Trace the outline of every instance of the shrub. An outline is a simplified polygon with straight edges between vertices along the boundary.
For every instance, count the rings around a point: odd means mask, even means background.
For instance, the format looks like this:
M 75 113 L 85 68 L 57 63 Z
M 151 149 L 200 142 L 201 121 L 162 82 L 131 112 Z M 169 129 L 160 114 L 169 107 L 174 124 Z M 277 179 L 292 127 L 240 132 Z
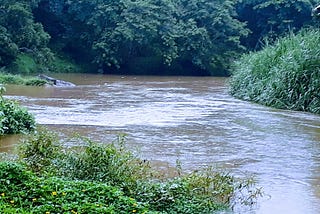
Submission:
M 0 135 L 7 134 L 27 133 L 35 129 L 35 120 L 32 114 L 29 113 L 26 108 L 20 106 L 16 103 L 13 101 L 7 100 L 3 98 L 0 93 Z
M 320 114 L 320 97 L 319 93 L 320 83 L 320 30 L 304 30 L 296 35 L 291 34 L 284 38 L 279 40 L 273 45 L 268 45 L 261 51 L 248 54 L 244 56 L 235 64 L 232 78 L 230 82 L 231 89 L 230 90 L 231 94 L 238 98 L 278 108 L 305 111 Z
M 26 75 L 29 74 L 37 72 L 39 70 L 38 66 L 39 67 L 31 55 L 25 54 L 19 54 L 10 69 L 11 70 L 15 73 L 18 73 Z
M 180 177 L 178 177 L 160 182 L 141 182 L 136 191 L 137 192 L 136 197 L 139 201 L 147 202 L 153 210 L 161 211 L 159 212 L 164 213 L 211 213 L 216 210 L 226 209 L 230 205 L 228 201 L 222 201 L 218 198 L 227 192 L 216 192 L 212 194 L 211 190 L 208 192 L 202 191 L 206 188 L 200 183 L 193 183 L 196 176 L 197 179 L 205 179 L 205 178 L 196 174 L 190 174 Z M 225 183 L 227 179 L 225 180 L 219 180 L 224 183 L 226 187 L 233 189 L 233 184 Z M 231 196 L 233 191 L 228 192 L 228 197 Z M 211 186 L 212 190 L 216 189 L 216 191 L 218 187 Z M 210 182 L 206 182 L 206 184 L 210 184 Z
M 50 84 L 45 80 L 37 78 L 32 78 L 30 79 L 26 79 L 25 84 L 25 85 L 30 86 L 43 86 L 47 84 Z
M 36 131 L 23 139 L 19 145 L 19 156 L 33 172 L 40 172 L 44 173 L 43 170 L 50 171 L 54 170 L 55 162 L 61 152 L 62 148 L 60 144 L 56 134 L 42 127 L 38 127 Z
M 141 160 L 131 152 L 125 149 L 124 140 L 124 136 L 119 136 L 116 141 L 115 141 L 110 144 L 102 144 L 94 142 L 87 138 L 81 137 L 74 138 L 79 146 L 67 149 L 63 156 L 60 157 L 59 167 L 58 165 L 60 175 L 73 179 L 97 181 L 106 182 L 112 185 L 121 187 L 128 192 L 132 192 L 137 180 L 141 179 L 145 179 L 150 176 L 151 172 L 148 162 Z
M 36 132 L 22 144 L 22 149 L 20 152 L 21 159 L 34 171 L 57 176 L 74 181 L 80 180 L 88 182 L 100 182 L 120 188 L 126 196 L 136 199 L 142 203 L 148 205 L 149 210 L 165 213 L 208 213 L 231 206 L 233 202 L 240 200 L 245 203 L 250 204 L 259 196 L 260 190 L 255 188 L 255 184 L 247 180 L 237 179 L 233 176 L 227 173 L 217 172 L 211 169 L 186 174 L 180 173 L 178 177 L 170 178 L 159 178 L 157 173 L 149 166 L 148 162 L 140 159 L 125 147 L 125 136 L 119 136 L 118 139 L 110 144 L 100 144 L 92 141 L 86 138 L 75 138 L 75 142 L 78 146 L 62 150 L 58 143 L 52 137 L 52 133 L 42 129 Z
M 25 181 L 27 181 L 31 179 L 31 172 L 25 171 L 25 169 L 16 163 L 12 162 L 0 162 L 0 191 L 4 191 L 8 188 L 9 184 L 11 187 L 9 188 L 14 188 L 11 190 L 18 190 L 23 185 Z
M 236 205 L 251 206 L 256 203 L 257 198 L 262 197 L 262 190 L 255 187 L 255 182 L 250 178 L 243 179 L 237 178 L 226 172 L 219 172 L 210 167 L 205 169 L 200 170 L 178 176 L 171 179 L 166 179 L 162 181 L 154 180 L 147 182 L 140 182 L 136 190 L 136 199 L 142 202 L 147 202 L 153 210 L 159 211 L 163 213 L 212 213 L 217 210 L 227 209 Z
M 55 177 L 47 178 L 37 176 L 19 164 L 7 162 L 0 162 L 0 211 L 5 214 L 14 213 L 142 213 L 147 211 L 146 205 L 138 202 L 133 198 L 127 197 L 120 189 L 103 183 L 95 182 L 67 180 Z

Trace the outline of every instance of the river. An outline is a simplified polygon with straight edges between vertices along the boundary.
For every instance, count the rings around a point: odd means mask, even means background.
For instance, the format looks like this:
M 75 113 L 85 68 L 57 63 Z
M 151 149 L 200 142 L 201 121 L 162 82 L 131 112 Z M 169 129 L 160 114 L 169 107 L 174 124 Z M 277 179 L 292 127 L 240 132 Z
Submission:
M 164 77 L 142 76 L 119 76 L 76 74 L 61 74 L 54 77 L 75 83 L 77 87 L 49 87 L 41 88 L 37 87 L 7 86 L 6 97 L 17 100 L 34 114 L 38 123 L 46 125 L 66 136 L 76 132 L 102 142 L 110 142 L 120 133 L 128 133 L 128 145 L 132 148 L 138 149 L 143 157 L 149 160 L 162 162 L 174 167 L 178 158 L 182 163 L 182 169 L 191 170 L 209 165 L 222 169 L 230 170 L 233 174 L 241 176 L 245 174 L 254 175 L 265 194 L 251 213 L 264 214 L 313 214 L 320 213 L 320 116 L 307 113 L 281 110 L 274 109 L 238 100 L 228 94 L 227 78 L 199 77 Z M 0 140 L 0 151 L 9 151 L 16 142 L 16 137 L 7 137 Z

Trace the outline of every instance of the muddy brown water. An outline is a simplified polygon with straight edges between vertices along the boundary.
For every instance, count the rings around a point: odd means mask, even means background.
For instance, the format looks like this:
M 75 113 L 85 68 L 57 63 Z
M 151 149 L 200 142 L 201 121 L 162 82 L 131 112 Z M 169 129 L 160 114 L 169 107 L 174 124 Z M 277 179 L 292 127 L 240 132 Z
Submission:
M 143 158 L 150 160 L 163 162 L 174 167 L 177 159 L 181 160 L 183 169 L 190 170 L 209 165 L 229 170 L 236 175 L 250 174 L 255 176 L 266 195 L 250 213 L 283 214 L 283 213 L 312 214 L 320 213 L 320 116 L 301 112 L 277 110 L 235 99 L 228 94 L 227 78 L 199 77 L 162 77 L 90 75 L 78 74 L 61 74 L 54 76 L 74 83 L 77 87 L 48 87 L 44 88 L 15 86 L 7 86 L 6 98 L 17 100 L 34 114 L 38 123 L 46 125 L 66 136 L 76 132 L 102 142 L 111 142 L 120 133 L 128 133 L 128 145 L 132 148 L 139 150 Z M 17 142 L 17 136 L 10 136 L 0 139 L 0 151 L 10 151 Z M 240 213 L 248 213 L 249 211 L 236 211 Z

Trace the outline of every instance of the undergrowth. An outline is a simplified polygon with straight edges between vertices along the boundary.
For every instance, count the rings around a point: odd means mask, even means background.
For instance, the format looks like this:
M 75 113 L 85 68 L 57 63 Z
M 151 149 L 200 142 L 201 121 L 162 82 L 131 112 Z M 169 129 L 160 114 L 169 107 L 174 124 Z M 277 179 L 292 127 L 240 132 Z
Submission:
M 39 128 L 28 138 L 24 140 L 19 148 L 20 161 L 14 163 L 6 161 L 0 164 L 0 195 L 0 213 L 7 213 L 50 213 L 191 213 L 211 213 L 218 210 L 231 208 L 236 202 L 245 205 L 252 205 L 261 193 L 252 180 L 236 178 L 228 173 L 216 171 L 212 169 L 201 170 L 191 173 L 182 173 L 173 178 L 166 178 L 150 167 L 149 162 L 141 159 L 125 147 L 125 136 L 119 136 L 117 140 L 109 144 L 101 144 L 82 137 L 73 139 L 79 146 L 68 148 L 61 145 L 55 133 Z
M 148 210 L 146 205 L 138 202 L 133 198 L 126 196 L 121 189 L 99 182 L 95 182 L 71 180 L 54 177 L 50 177 L 46 178 L 37 176 L 20 164 L 9 162 L 0 162 L 0 209 L 1 213 L 62 213 L 121 213 L 125 214 L 130 213 L 144 213 Z
M 304 111 L 320 114 L 320 95 L 319 91 L 320 85 L 320 30 L 316 29 L 304 30 L 295 35 L 292 33 L 286 37 L 278 40 L 274 45 L 266 45 L 263 50 L 245 55 L 235 63 L 234 70 L 230 83 L 230 91 L 232 95 L 238 98 L 277 108 Z

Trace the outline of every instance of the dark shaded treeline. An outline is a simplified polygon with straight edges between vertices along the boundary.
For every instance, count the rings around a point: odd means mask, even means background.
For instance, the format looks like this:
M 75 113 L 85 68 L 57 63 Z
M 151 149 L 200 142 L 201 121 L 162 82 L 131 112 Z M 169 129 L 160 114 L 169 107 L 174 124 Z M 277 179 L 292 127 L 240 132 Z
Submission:
M 65 0 L 0 0 L 0 67 L 4 70 L 19 72 L 21 67 L 29 66 L 33 63 L 40 65 L 37 72 L 50 70 L 55 71 L 58 66 L 49 66 L 61 55 L 79 64 L 85 65 L 93 72 L 98 72 L 119 74 L 123 73 L 138 74 L 176 75 L 228 75 L 229 64 L 245 51 L 260 49 L 264 38 L 271 40 L 283 35 L 290 30 L 296 31 L 307 25 L 312 25 L 311 11 L 317 2 L 312 0 L 299 0 L 295 1 L 285 0 L 241 0 L 235 1 L 213 0 Z

